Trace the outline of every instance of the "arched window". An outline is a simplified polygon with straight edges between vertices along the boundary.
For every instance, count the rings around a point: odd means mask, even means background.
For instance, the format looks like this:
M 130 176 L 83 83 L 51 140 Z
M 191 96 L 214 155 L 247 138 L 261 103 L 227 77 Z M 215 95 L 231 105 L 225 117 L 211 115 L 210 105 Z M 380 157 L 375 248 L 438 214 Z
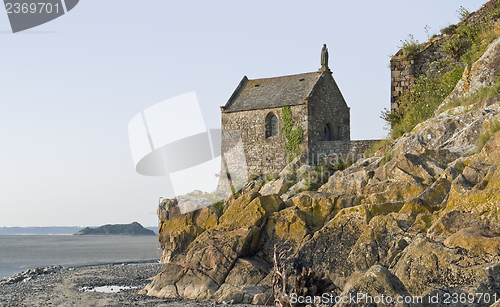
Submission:
M 332 133 L 333 132 L 330 124 L 331 123 L 327 123 L 324 128 L 324 136 L 323 140 L 326 141 L 331 141 L 333 140 Z
M 341 140 L 342 139 L 342 135 L 341 126 L 338 126 L 337 129 L 337 140 Z
M 278 135 L 278 120 L 277 116 L 272 113 L 269 113 L 266 117 L 266 121 L 265 126 L 266 124 L 265 131 L 266 138 L 270 138 L 269 137 Z

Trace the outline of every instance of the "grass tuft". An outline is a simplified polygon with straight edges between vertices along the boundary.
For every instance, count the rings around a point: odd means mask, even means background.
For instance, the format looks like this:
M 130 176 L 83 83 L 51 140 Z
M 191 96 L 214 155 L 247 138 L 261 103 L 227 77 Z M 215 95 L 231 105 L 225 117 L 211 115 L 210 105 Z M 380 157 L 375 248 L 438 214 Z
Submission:
M 478 137 L 476 145 L 477 145 L 477 152 L 480 152 L 488 140 L 498 131 L 500 131 L 500 123 L 499 121 L 495 121 L 490 125 L 489 129 L 486 130 Z

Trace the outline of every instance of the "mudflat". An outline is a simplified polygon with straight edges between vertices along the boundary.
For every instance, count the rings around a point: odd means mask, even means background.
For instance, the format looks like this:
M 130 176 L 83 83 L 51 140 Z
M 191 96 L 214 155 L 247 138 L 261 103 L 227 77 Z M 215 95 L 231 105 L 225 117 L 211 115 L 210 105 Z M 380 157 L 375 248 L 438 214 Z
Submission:
M 19 274 L 17 278 L 3 279 L 0 283 L 0 307 L 13 306 L 152 306 L 207 307 L 219 304 L 214 301 L 199 301 L 166 299 L 137 294 L 149 282 L 151 278 L 161 271 L 163 264 L 149 264 L 106 265 L 76 268 L 59 268 L 33 270 Z M 107 289 L 116 291 L 118 287 L 125 287 L 129 289 L 118 292 L 108 292 L 84 291 L 83 289 L 94 290 L 105 286 L 115 286 Z

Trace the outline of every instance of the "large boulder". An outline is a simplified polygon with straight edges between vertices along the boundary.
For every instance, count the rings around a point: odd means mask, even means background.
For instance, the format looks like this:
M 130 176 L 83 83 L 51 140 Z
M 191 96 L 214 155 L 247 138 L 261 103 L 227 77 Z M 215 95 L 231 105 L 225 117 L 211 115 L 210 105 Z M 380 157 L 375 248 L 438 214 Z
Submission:
M 361 276 L 350 284 L 339 297 L 345 297 L 346 299 L 340 301 L 335 307 L 362 306 L 370 307 L 373 306 L 407 306 L 418 307 L 422 306 L 423 298 L 413 298 L 400 280 L 385 267 L 380 265 L 374 265 Z
M 449 237 L 443 242 L 445 246 L 451 248 L 456 247 L 460 247 L 466 249 L 470 253 L 479 256 L 487 254 L 494 255 L 500 255 L 500 234 L 495 233 L 483 229 L 473 228 L 464 228 Z
M 176 267 L 166 266 L 163 270 L 144 291 L 149 295 L 172 297 L 178 296 L 191 299 L 207 299 L 213 297 L 221 285 L 223 285 L 230 271 L 234 269 L 238 258 L 244 257 L 254 252 L 258 247 L 262 228 L 266 225 L 268 218 L 275 212 L 285 208 L 285 203 L 276 195 L 259 196 L 258 192 L 244 195 L 232 202 L 225 212 L 219 219 L 219 223 L 214 227 L 207 229 L 197 236 L 189 245 L 184 252 L 171 259 L 171 264 Z M 167 276 L 165 272 L 171 272 L 174 267 L 176 271 L 175 278 Z M 236 269 L 244 272 L 239 264 Z M 264 271 L 261 279 L 268 273 Z M 252 271 L 248 274 L 256 273 Z
M 303 267 L 309 267 L 316 271 L 325 273 L 337 286 L 342 287 L 350 275 L 355 269 L 347 260 L 362 233 L 366 230 L 371 219 L 376 216 L 382 214 L 387 214 L 391 212 L 398 212 L 402 207 L 404 203 L 388 203 L 390 204 L 368 205 L 361 205 L 354 207 L 342 209 L 339 213 L 322 228 L 316 232 L 309 240 L 303 242 L 295 256 L 295 267 L 299 269 Z
M 160 223 L 158 238 L 162 252 L 162 256 L 159 262 L 166 263 L 170 262 L 173 258 L 186 250 L 189 245 L 195 238 L 206 230 L 215 227 L 218 223 L 218 219 L 220 215 L 219 210 L 212 206 L 202 208 L 185 214 L 181 214 L 176 199 L 166 199 L 160 203 L 157 211 Z
M 347 260 L 354 270 L 365 271 L 377 263 L 389 267 L 394 258 L 408 245 L 407 241 L 404 239 L 405 235 L 404 231 L 400 228 L 397 222 L 393 217 L 385 215 L 380 215 L 373 218 L 363 232 L 351 250 Z
M 271 264 L 273 260 L 274 246 L 281 243 L 288 242 L 295 250 L 306 237 L 312 233 L 310 225 L 306 214 L 296 207 L 290 207 L 275 213 L 270 217 L 261 237 L 260 250 L 260 256 Z
M 488 288 L 491 296 L 500 290 L 499 288 L 495 288 L 500 277 L 500 265 L 485 263 L 485 258 L 475 258 L 464 255 L 463 250 L 456 248 L 448 248 L 439 243 L 426 238 L 421 237 L 413 241 L 399 256 L 393 270 L 394 274 L 401 280 L 411 294 L 416 295 L 425 295 L 436 290 L 446 288 L 461 289 L 466 292 L 475 293 Z
M 281 195 L 288 191 L 290 187 L 294 185 L 295 183 L 292 176 L 286 176 L 281 178 L 269 181 L 260 189 L 259 193 L 263 196 L 273 194 Z
M 288 202 L 289 205 L 293 205 L 303 212 L 306 218 L 308 226 L 312 227 L 315 230 L 319 229 L 331 218 L 337 214 L 340 210 L 344 208 L 343 203 L 339 201 L 340 197 L 337 195 L 331 193 L 307 191 L 308 192 L 303 192 L 291 198 Z

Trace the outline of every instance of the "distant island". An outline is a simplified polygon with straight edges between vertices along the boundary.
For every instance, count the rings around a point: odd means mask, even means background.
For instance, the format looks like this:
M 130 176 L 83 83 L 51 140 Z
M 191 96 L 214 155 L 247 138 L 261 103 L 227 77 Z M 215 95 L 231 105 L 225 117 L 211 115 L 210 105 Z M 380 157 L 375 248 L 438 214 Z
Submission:
M 75 233 L 74 235 L 156 235 L 154 231 L 144 228 L 140 223 L 134 222 L 130 224 L 118 224 L 112 225 L 110 224 L 94 228 L 87 227 Z

